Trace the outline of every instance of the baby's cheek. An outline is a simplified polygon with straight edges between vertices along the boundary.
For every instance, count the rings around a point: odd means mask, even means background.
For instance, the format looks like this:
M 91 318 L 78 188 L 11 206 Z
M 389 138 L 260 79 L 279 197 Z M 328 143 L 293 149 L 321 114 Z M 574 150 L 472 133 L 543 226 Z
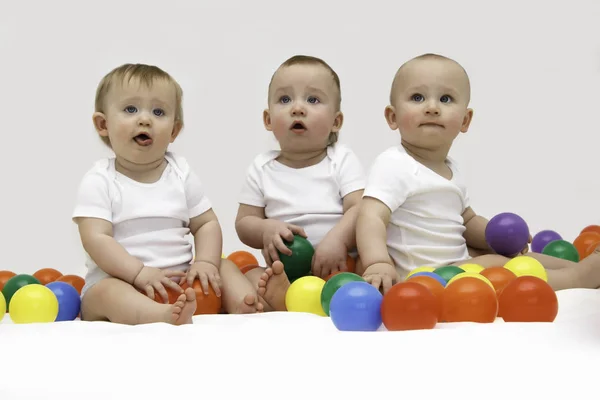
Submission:
M 413 126 L 414 126 L 416 118 L 415 113 L 405 112 L 399 115 L 398 121 L 397 121 L 400 128 L 407 128 Z

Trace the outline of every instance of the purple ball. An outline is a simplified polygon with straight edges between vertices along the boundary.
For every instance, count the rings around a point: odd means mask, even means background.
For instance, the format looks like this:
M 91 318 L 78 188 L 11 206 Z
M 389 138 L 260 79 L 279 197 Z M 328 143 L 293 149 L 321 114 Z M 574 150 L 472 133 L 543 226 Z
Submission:
M 538 253 L 542 253 L 545 246 L 551 242 L 557 240 L 562 240 L 561 235 L 554 231 L 550 230 L 544 230 L 539 232 L 534 236 L 532 241 L 531 248 L 532 252 Z
M 500 213 L 492 218 L 487 224 L 485 232 L 485 238 L 489 246 L 498 254 L 503 255 L 508 257 L 513 256 L 519 253 L 524 249 L 528 242 L 530 234 L 528 226 L 524 220 L 519 216 L 513 213 Z

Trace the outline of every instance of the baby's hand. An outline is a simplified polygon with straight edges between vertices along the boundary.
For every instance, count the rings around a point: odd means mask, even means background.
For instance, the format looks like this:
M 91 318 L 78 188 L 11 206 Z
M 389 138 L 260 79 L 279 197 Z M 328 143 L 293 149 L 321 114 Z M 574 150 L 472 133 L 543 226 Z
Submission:
M 192 264 L 188 270 L 186 279 L 189 286 L 191 287 L 197 276 L 200 282 L 205 295 L 209 295 L 209 282 L 212 287 L 217 297 L 221 297 L 221 289 L 222 285 L 220 275 L 217 267 L 210 263 L 202 261 L 197 261 Z
M 169 302 L 169 298 L 165 287 L 169 287 L 179 293 L 183 293 L 183 289 L 174 281 L 170 278 L 175 276 L 184 277 L 185 275 L 184 271 L 164 270 L 157 268 L 144 266 L 134 279 L 133 286 L 145 293 L 150 298 L 154 300 L 155 298 L 155 289 L 160 295 L 167 305 Z
M 265 221 L 268 225 L 263 234 L 263 246 L 262 253 L 267 266 L 271 266 L 273 262 L 279 260 L 278 251 L 287 255 L 291 255 L 292 251 L 284 244 L 283 240 L 290 242 L 292 242 L 294 238 L 294 234 L 298 234 L 306 239 L 307 235 L 301 227 L 277 220 L 272 220 L 270 219 Z
M 348 269 L 346 263 L 348 255 L 348 250 L 343 242 L 339 239 L 326 237 L 316 247 L 312 262 L 312 275 L 324 278 L 337 271 L 347 271 Z
M 386 263 L 377 263 L 369 266 L 365 271 L 363 275 L 363 279 L 377 289 L 381 286 L 383 289 L 383 293 L 384 295 L 390 290 L 393 285 L 399 281 L 399 276 L 394 266 Z

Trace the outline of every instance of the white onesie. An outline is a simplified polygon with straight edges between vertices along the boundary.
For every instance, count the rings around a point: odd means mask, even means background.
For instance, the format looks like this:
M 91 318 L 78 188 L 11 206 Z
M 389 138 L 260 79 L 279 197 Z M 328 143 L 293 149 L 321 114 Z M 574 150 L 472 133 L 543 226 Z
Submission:
M 203 213 L 211 208 L 211 203 L 204 193 L 202 183 L 183 157 L 168 152 L 165 157 L 168 163 L 160 179 L 153 183 L 141 183 L 131 179 L 115 170 L 115 158 L 108 158 L 98 161 L 84 176 L 79 187 L 74 211 L 72 217 L 90 217 L 103 219 L 113 223 L 113 237 L 128 253 L 142 261 L 145 266 L 163 268 L 187 269 L 193 257 L 192 245 L 186 236 L 191 232 L 188 227 L 190 219 Z M 82 294 L 101 279 L 109 276 L 95 264 L 86 251 L 86 266 L 88 270 Z
M 387 228 L 387 247 L 398 272 L 403 279 L 410 270 L 420 266 L 440 266 L 468 258 L 468 251 L 463 234 L 465 230 L 462 214 L 469 206 L 469 199 L 466 187 L 462 177 L 454 162 L 448 158 L 446 162 L 453 174 L 451 180 L 447 180 L 415 160 L 399 145 L 386 150 L 377 157 L 370 171 L 363 197 L 373 197 L 384 203 L 392 212 L 390 222 Z
M 343 215 L 343 197 L 352 192 L 364 189 L 365 180 L 364 171 L 358 158 L 347 146 L 337 143 L 327 148 L 327 155 L 320 163 L 304 168 L 291 168 L 275 160 L 281 151 L 273 150 L 258 155 L 248 169 L 246 179 L 239 198 L 239 203 L 264 208 L 266 217 L 279 220 L 302 227 L 312 245 L 316 246 L 324 237 L 340 220 Z

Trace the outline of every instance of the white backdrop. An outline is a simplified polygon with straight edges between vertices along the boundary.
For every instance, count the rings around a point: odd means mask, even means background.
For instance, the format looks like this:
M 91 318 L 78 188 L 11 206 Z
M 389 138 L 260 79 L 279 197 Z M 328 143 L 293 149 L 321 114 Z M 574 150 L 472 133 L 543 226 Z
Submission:
M 201 176 L 223 226 L 225 254 L 245 248 L 235 235 L 236 198 L 248 165 L 257 153 L 277 145 L 270 134 L 261 123 L 270 76 L 280 63 L 296 53 L 322 57 L 340 74 L 345 122 L 339 140 L 353 147 L 367 168 L 377 154 L 399 141 L 398 133 L 389 130 L 383 116 L 393 75 L 401 63 L 424 52 L 437 52 L 456 59 L 466 68 L 472 80 L 474 117 L 469 133 L 460 137 L 451 154 L 460 161 L 467 176 L 474 209 L 488 217 L 507 210 L 524 216 L 533 232 L 553 228 L 571 241 L 586 224 L 600 223 L 600 188 L 598 184 L 600 56 L 600 3 L 596 0 L 559 2 L 503 0 L 494 4 L 474 0 L 380 1 L 304 0 L 300 2 L 225 0 L 203 1 L 50 1 L 0 0 L 0 117 L 3 141 L 1 214 L 2 236 L 0 269 L 29 273 L 47 266 L 69 273 L 84 274 L 83 255 L 75 226 L 70 219 L 79 180 L 96 159 L 110 154 L 97 138 L 91 120 L 96 84 L 107 71 L 125 62 L 155 63 L 173 75 L 184 87 L 185 129 L 171 149 L 184 154 Z

